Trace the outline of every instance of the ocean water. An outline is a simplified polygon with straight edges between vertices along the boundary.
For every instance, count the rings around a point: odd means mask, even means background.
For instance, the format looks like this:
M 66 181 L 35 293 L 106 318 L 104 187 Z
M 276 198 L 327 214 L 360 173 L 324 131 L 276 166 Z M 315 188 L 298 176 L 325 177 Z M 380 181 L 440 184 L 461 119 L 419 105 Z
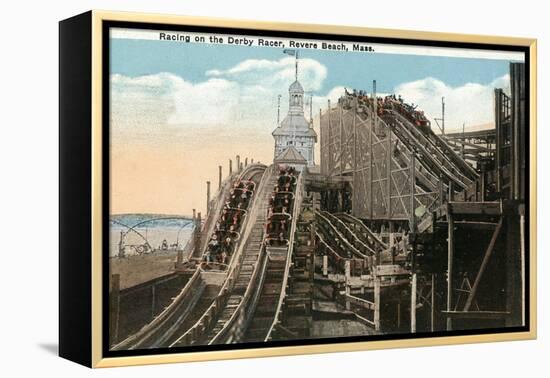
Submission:
M 110 256 L 118 256 L 120 243 L 122 238 L 125 254 L 128 256 L 144 253 L 150 253 L 150 247 L 154 250 L 160 249 L 165 240 L 170 249 L 183 249 L 191 236 L 193 229 L 192 219 L 183 216 L 155 214 L 121 214 L 110 216 L 110 232 L 109 234 Z

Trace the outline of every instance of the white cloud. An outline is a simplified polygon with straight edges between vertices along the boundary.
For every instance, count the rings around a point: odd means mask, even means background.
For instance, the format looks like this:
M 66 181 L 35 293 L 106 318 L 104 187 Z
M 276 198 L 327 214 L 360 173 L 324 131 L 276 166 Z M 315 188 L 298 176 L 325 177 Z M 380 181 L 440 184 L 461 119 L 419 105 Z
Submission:
M 507 88 L 509 84 L 509 76 L 505 75 L 486 85 L 475 83 L 467 83 L 458 87 L 452 87 L 437 79 L 430 77 L 420 80 L 402 84 L 395 88 L 395 93 L 401 95 L 406 102 L 415 104 L 424 111 L 435 127 L 434 118 L 441 118 L 441 97 L 445 97 L 445 121 L 446 131 L 461 131 L 463 123 L 468 127 L 494 122 L 493 97 L 495 88 Z
M 242 62 L 226 70 L 211 70 L 206 73 L 208 78 L 204 82 L 192 83 L 172 73 L 165 73 L 136 77 L 131 77 L 115 74 L 111 76 L 113 120 L 121 124 L 121 128 L 130 127 L 139 132 L 156 128 L 160 125 L 183 126 L 202 126 L 215 125 L 221 127 L 244 127 L 265 128 L 268 133 L 274 128 L 276 122 L 277 106 L 277 96 L 281 94 L 281 114 L 284 115 L 288 106 L 288 87 L 294 79 L 295 73 L 294 58 L 283 58 L 277 61 L 249 59 Z M 319 91 L 327 74 L 326 68 L 317 61 L 310 59 L 302 59 L 299 63 L 299 79 L 306 91 Z M 326 105 L 326 97 L 316 96 L 314 102 L 314 109 Z M 335 94 L 328 93 L 335 100 Z
M 226 70 L 211 70 L 206 72 L 207 76 L 214 77 L 221 77 L 232 80 L 238 81 L 244 85 L 255 85 L 260 83 L 264 86 L 286 89 L 291 82 L 294 81 L 295 73 L 295 62 L 294 58 L 287 57 L 276 61 L 263 59 L 248 59 Z M 320 89 L 323 81 L 326 77 L 327 73 L 326 67 L 317 61 L 312 59 L 299 59 L 299 79 L 306 91 L 310 90 L 315 91 Z
M 179 79 L 177 76 L 165 73 L 150 75 L 132 78 L 117 74 L 111 75 L 111 118 L 113 134 L 129 132 L 137 136 L 147 136 L 161 125 L 167 124 L 168 114 L 173 113 L 175 109 L 172 99 L 173 83 Z
M 161 73 L 157 74 L 137 77 L 128 77 L 116 74 L 111 77 L 113 104 L 113 115 L 120 120 L 124 116 L 126 125 L 132 118 L 136 122 L 143 118 L 151 124 L 146 129 L 163 124 L 179 124 L 194 125 L 222 123 L 226 120 L 231 118 L 233 110 L 237 102 L 232 94 L 238 93 L 238 85 L 231 81 L 215 78 L 196 84 L 191 83 L 176 75 L 168 73 Z
M 169 124 L 192 124 L 196 125 L 205 124 L 219 124 L 234 118 L 238 101 L 239 86 L 237 83 L 222 79 L 210 79 L 202 83 L 194 84 L 183 81 L 174 88 L 173 98 L 175 110 L 168 119 Z
M 131 77 L 115 74 L 111 76 L 112 100 L 112 118 L 116 129 L 147 135 L 157 132 L 164 126 L 168 133 L 172 128 L 213 126 L 225 128 L 250 128 L 268 133 L 275 127 L 277 112 L 277 96 L 281 94 L 281 116 L 285 115 L 288 107 L 288 87 L 294 79 L 294 58 L 286 57 L 279 60 L 253 59 L 245 60 L 225 70 L 211 70 L 205 73 L 207 77 L 203 82 L 192 83 L 179 76 L 169 73 L 162 73 L 137 77 Z M 407 102 L 416 104 L 432 119 L 441 115 L 441 96 L 446 97 L 446 130 L 461 130 L 463 121 L 467 127 L 493 122 L 493 91 L 495 87 L 507 87 L 510 79 L 506 75 L 486 85 L 471 83 L 458 87 L 452 87 L 437 79 L 429 77 L 421 80 L 401 84 L 395 88 L 395 94 L 401 94 Z M 328 99 L 335 102 L 344 91 L 343 87 L 334 87 L 324 94 L 319 93 L 327 76 L 327 68 L 314 59 L 300 59 L 299 79 L 305 90 L 313 92 L 313 117 L 318 116 L 319 108 L 326 109 Z M 309 94 L 306 92 L 306 115 L 309 114 Z

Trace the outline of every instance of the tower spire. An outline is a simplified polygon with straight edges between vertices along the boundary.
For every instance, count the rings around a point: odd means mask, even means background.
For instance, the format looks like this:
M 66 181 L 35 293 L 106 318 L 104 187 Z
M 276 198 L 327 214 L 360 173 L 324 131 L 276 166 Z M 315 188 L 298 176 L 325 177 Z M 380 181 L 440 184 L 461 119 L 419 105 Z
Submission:
M 310 98 L 310 125 L 312 129 L 313 127 L 313 119 L 312 106 L 313 96 L 311 93 Z
M 298 66 L 299 54 L 299 50 L 289 49 L 284 49 L 283 52 L 285 54 L 296 57 L 295 58 L 295 81 L 299 80 L 298 79 Z
M 298 64 L 299 54 L 299 50 L 296 50 L 295 57 L 295 80 L 298 81 Z
M 277 127 L 281 126 L 280 125 L 280 107 L 281 97 L 282 97 L 279 93 L 278 97 L 278 101 L 277 114 Z

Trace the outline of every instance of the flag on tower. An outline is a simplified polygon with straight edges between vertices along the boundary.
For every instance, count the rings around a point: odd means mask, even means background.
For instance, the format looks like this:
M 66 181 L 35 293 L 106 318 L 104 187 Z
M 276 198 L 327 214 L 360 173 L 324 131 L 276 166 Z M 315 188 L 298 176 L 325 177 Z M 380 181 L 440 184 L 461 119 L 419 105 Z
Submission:
M 284 48 L 283 53 L 291 56 L 296 56 L 297 54 L 297 50 L 291 49 L 285 49 Z
M 295 56 L 296 60 L 295 61 L 295 79 L 297 82 L 298 78 L 298 61 L 299 57 L 298 50 L 292 49 L 285 49 L 284 48 L 283 53 L 291 56 Z

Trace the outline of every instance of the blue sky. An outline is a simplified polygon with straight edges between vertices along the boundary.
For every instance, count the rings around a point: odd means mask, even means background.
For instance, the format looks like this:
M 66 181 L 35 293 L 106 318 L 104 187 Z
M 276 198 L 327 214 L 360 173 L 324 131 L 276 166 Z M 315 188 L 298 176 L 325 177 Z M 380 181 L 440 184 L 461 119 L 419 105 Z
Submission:
M 111 44 L 111 93 L 112 211 L 116 213 L 148 212 L 165 213 L 188 213 L 191 208 L 204 209 L 204 181 L 217 179 L 218 166 L 234 155 L 253 157 L 256 161 L 269 162 L 273 160 L 273 140 L 271 133 L 276 126 L 278 96 L 281 95 L 281 116 L 285 117 L 288 107 L 288 88 L 295 78 L 295 60 L 280 49 L 260 47 L 241 47 L 230 45 L 187 44 L 182 42 L 139 39 L 112 39 Z M 377 79 L 377 93 L 400 93 L 407 102 L 417 104 L 431 120 L 441 114 L 441 96 L 446 98 L 446 131 L 460 131 L 464 123 L 467 130 L 492 127 L 494 88 L 509 87 L 508 64 L 506 60 L 371 53 L 346 53 L 316 50 L 300 50 L 299 79 L 305 89 L 313 91 L 313 128 L 318 132 L 318 113 L 327 109 L 328 100 L 335 101 L 344 93 L 344 87 L 371 90 L 372 80 Z
M 287 107 L 286 96 L 288 87 L 294 80 L 294 58 L 284 54 L 281 48 L 253 47 L 222 44 L 192 43 L 158 40 L 158 32 L 148 31 L 145 37 L 116 37 L 111 39 L 111 82 L 114 102 L 115 116 L 135 132 L 137 124 L 150 125 L 154 124 L 191 127 L 250 127 L 263 133 L 272 128 L 276 115 L 278 95 L 282 95 L 281 114 L 285 114 Z M 371 91 L 373 79 L 377 81 L 377 93 L 382 94 L 394 93 L 402 95 L 406 102 L 417 104 L 431 120 L 441 116 L 441 97 L 446 99 L 446 130 L 462 130 L 463 123 L 467 129 L 488 128 L 494 122 L 493 107 L 494 88 L 509 88 L 509 61 L 502 58 L 502 52 L 473 51 L 387 45 L 375 45 L 378 52 L 371 53 L 300 49 L 300 68 L 299 79 L 306 91 L 313 95 L 313 114 L 319 114 L 319 109 L 326 109 L 328 100 L 335 101 L 343 94 L 344 88 Z M 390 49 L 401 53 L 381 53 Z M 506 54 L 506 58 L 517 55 Z M 132 123 L 124 120 L 133 118 Z
M 314 59 L 327 68 L 327 77 L 322 83 L 320 91 L 324 93 L 336 86 L 363 88 L 369 90 L 373 79 L 377 79 L 378 91 L 383 92 L 391 92 L 401 84 L 432 77 L 454 87 L 470 83 L 488 84 L 508 73 L 509 63 L 503 60 L 388 54 L 348 53 L 314 50 L 300 50 L 301 57 Z M 206 72 L 212 69 L 226 70 L 247 59 L 260 59 L 277 60 L 283 57 L 281 49 L 275 48 L 176 43 L 169 41 L 113 39 L 111 43 L 111 72 L 131 77 L 167 72 L 177 75 L 192 83 L 197 83 L 207 79 Z

